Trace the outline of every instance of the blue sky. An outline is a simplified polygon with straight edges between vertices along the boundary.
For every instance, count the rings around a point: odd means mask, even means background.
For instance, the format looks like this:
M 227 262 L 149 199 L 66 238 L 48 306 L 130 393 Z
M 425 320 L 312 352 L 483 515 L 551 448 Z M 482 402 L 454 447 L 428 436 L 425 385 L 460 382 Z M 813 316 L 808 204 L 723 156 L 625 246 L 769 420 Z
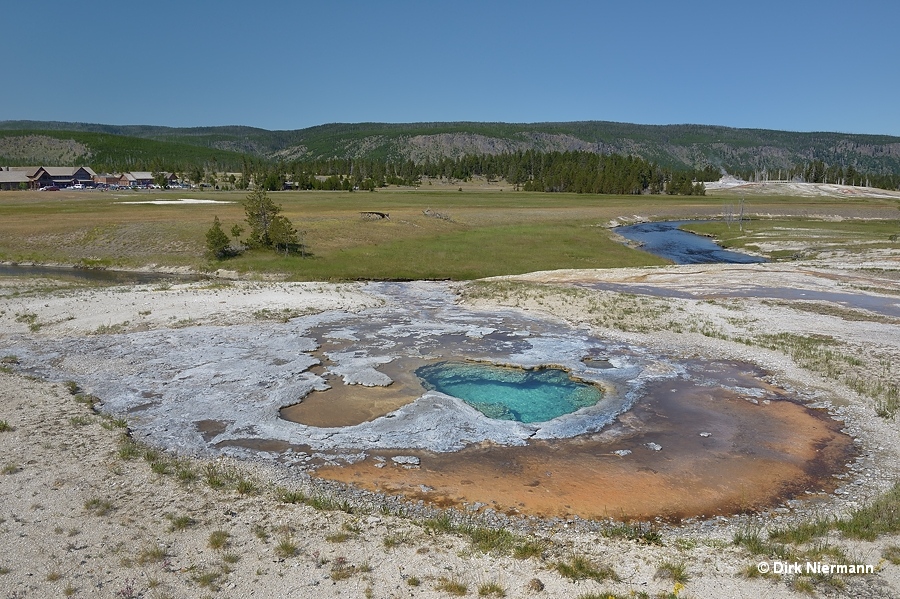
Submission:
M 242 124 L 270 129 L 295 129 L 335 122 L 503 121 L 514 122 L 601 120 L 650 124 L 693 123 L 771 129 L 900 135 L 900 4 L 894 0 L 742 2 L 678 1 L 424 1 L 235 2 L 160 1 L 140 4 L 93 0 L 76 3 L 49 0 L 40 4 L 14 0 L 3 8 L 0 50 L 8 67 L 0 92 L 0 118 L 178 126 Z

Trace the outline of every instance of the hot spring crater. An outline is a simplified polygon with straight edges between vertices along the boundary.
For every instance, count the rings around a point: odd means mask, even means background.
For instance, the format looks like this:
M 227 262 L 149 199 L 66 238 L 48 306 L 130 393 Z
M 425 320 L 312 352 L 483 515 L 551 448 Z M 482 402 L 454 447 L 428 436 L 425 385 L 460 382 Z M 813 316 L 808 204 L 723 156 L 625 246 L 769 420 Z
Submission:
M 18 338 L 2 350 L 17 355 L 24 370 L 52 380 L 72 380 L 101 399 L 103 411 L 126 417 L 135 438 L 184 454 L 262 460 L 278 467 L 442 505 L 485 504 L 508 512 L 549 516 L 575 514 L 585 517 L 680 517 L 726 513 L 772 505 L 795 495 L 826 489 L 852 452 L 852 443 L 828 415 L 806 407 L 756 366 L 742 362 L 676 359 L 642 347 L 599 338 L 588 331 L 513 310 L 478 310 L 458 305 L 448 284 L 422 283 L 370 283 L 364 290 L 382 301 L 381 307 L 230 326 L 204 326 L 56 339 Z

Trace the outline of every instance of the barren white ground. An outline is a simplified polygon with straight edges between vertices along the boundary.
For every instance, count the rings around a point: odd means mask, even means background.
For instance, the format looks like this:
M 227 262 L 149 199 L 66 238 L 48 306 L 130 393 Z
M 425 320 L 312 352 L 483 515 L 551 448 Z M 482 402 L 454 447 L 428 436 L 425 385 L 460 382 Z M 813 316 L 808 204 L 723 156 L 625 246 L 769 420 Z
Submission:
M 201 482 L 180 485 L 174 476 L 154 473 L 145 461 L 119 458 L 118 431 L 103 428 L 104 419 L 86 409 L 62 386 L 3 371 L 0 375 L 0 419 L 11 429 L 0 433 L 0 591 L 7 597 L 346 597 L 449 597 L 442 581 L 460 582 L 471 597 L 493 582 L 509 597 L 570 597 L 607 591 L 624 595 L 673 593 L 675 585 L 660 566 L 682 562 L 688 573 L 679 597 L 789 597 L 803 595 L 792 587 L 793 576 L 747 577 L 762 559 L 732 544 L 733 534 L 746 528 L 748 520 L 739 518 L 663 530 L 663 546 L 647 545 L 577 530 L 565 523 L 549 526 L 537 536 L 546 543 L 543 556 L 524 559 L 478 553 L 462 535 L 431 533 L 414 520 L 380 513 L 347 513 L 279 502 L 275 494 L 279 473 L 244 464 L 235 465 L 259 491 L 249 494 L 213 490 Z M 0 280 L 0 335 L 61 336 L 203 324 L 227 325 L 251 321 L 261 314 L 297 314 L 334 309 L 357 310 L 375 302 L 355 285 L 260 283 L 201 284 L 160 286 L 151 293 L 124 288 L 59 290 L 51 282 L 5 280 Z M 757 362 L 788 383 L 819 391 L 822 401 L 837 406 L 865 455 L 842 492 L 815 505 L 837 517 L 877 495 L 897 480 L 900 461 L 897 422 L 875 417 L 872 400 L 796 366 L 785 354 L 689 332 L 627 332 L 594 324 L 568 295 L 549 292 L 539 297 L 473 299 L 478 306 L 507 305 L 594 328 L 596 333 L 689 355 L 739 358 Z M 685 323 L 706 322 L 728 335 L 778 331 L 828 335 L 863 355 L 884 356 L 896 371 L 900 360 L 900 325 L 892 317 L 857 320 L 749 299 L 717 301 L 653 298 Z M 683 289 L 722 289 L 755 284 L 815 289 L 852 289 L 899 300 L 900 282 L 847 265 L 841 270 L 814 264 L 735 267 L 667 267 L 658 269 L 537 273 L 515 279 L 544 284 L 580 280 L 651 284 Z M 877 566 L 874 576 L 839 576 L 842 587 L 819 585 L 821 595 L 900 597 L 900 567 L 882 558 L 884 548 L 900 545 L 898 536 L 860 543 L 832 535 L 827 542 L 842 547 L 855 562 Z M 621 581 L 568 580 L 552 567 L 577 555 L 613 568 Z M 755 517 L 755 523 L 776 526 L 808 514 L 801 502 Z M 227 532 L 227 545 L 215 549 L 210 542 L 213 531 Z M 297 552 L 286 557 L 277 550 L 290 540 Z M 618 301 L 615 292 L 597 292 L 598 297 Z M 192 523 L 183 528 L 172 524 L 188 516 Z

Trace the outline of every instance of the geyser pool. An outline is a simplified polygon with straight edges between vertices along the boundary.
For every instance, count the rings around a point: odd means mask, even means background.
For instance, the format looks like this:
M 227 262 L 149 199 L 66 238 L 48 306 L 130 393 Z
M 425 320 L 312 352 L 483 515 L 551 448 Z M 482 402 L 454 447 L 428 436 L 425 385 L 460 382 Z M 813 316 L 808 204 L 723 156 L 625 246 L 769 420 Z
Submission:
M 544 422 L 595 404 L 602 398 L 602 392 L 595 386 L 574 380 L 565 370 L 557 368 L 544 368 L 532 370 L 479 363 L 445 361 L 420 367 L 415 372 L 427 388 L 436 390 L 460 399 L 491 418 L 517 421 L 525 423 Z

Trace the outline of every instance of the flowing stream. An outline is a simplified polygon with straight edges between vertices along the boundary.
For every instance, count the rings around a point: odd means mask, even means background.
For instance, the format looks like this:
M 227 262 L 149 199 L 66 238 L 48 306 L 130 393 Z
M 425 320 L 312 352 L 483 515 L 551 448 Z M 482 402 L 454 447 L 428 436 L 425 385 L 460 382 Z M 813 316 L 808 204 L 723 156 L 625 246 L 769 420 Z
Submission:
M 615 228 L 616 232 L 627 239 L 640 243 L 642 250 L 672 261 L 676 264 L 728 263 L 747 264 L 765 262 L 764 258 L 724 249 L 709 238 L 682 230 L 678 228 L 687 223 L 696 221 L 685 221 L 668 221 L 652 222 Z

